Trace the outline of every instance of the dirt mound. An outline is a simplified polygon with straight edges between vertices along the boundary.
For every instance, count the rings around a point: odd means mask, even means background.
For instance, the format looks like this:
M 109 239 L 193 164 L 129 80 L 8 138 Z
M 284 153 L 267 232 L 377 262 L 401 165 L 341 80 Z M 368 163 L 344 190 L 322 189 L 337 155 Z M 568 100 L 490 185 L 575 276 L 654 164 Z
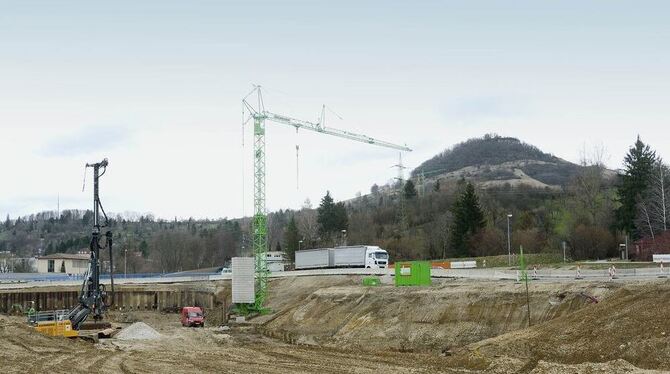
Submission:
M 621 359 L 626 361 L 639 368 L 663 370 L 670 370 L 670 296 L 670 282 L 656 283 L 641 285 L 628 285 L 617 291 L 601 302 L 575 312 L 526 329 L 513 332 L 472 344 L 457 351 L 450 360 L 454 366 L 489 367 L 494 364 L 493 357 L 505 356 L 519 358 L 526 361 L 525 369 L 530 370 L 540 366 L 538 362 L 543 361 L 571 365 L 577 365 L 585 363 L 601 363 Z
M 28 350 L 34 352 L 53 352 L 72 347 L 67 340 L 59 339 L 43 335 L 36 332 L 31 328 L 26 325 L 20 323 L 10 322 L 4 319 L 0 319 L 0 351 L 4 355 L 10 355 Z
M 262 328 L 267 335 L 293 343 L 372 350 L 385 349 L 400 351 L 430 351 L 439 353 L 446 349 L 451 349 L 525 327 L 527 322 L 525 287 L 508 282 L 473 282 L 448 280 L 430 287 L 413 287 L 397 288 L 392 286 L 364 287 L 360 285 L 324 286 L 301 299 L 295 298 L 291 304 L 282 299 L 283 309 L 275 308 L 279 313 L 269 318 Z M 531 302 L 534 324 L 573 312 L 587 305 L 589 301 L 580 295 L 584 291 L 601 297 L 610 292 L 609 288 L 598 285 L 578 286 L 567 284 L 536 284 L 531 293 Z M 277 292 L 284 293 L 283 287 L 289 286 L 294 294 L 299 292 L 295 284 L 284 285 L 280 283 L 271 288 Z
M 108 354 L 102 353 L 91 361 L 91 354 L 97 354 L 90 344 L 82 341 L 63 338 L 46 336 L 39 333 L 22 323 L 12 322 L 0 318 L 0 367 L 3 373 L 48 372 L 79 372 L 86 371 L 97 362 L 106 358 Z
M 159 339 L 162 335 L 144 322 L 137 322 L 123 329 L 120 333 L 115 336 L 116 339 L 123 340 L 148 340 Z

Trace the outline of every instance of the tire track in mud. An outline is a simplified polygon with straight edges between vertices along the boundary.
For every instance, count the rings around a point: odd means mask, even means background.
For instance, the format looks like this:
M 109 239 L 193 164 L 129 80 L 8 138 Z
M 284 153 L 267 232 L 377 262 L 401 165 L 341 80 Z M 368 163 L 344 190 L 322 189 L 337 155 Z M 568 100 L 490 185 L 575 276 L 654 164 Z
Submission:
M 283 346 L 281 347 L 272 347 L 268 351 L 267 347 L 255 347 L 251 349 L 259 349 L 264 354 L 283 360 L 290 358 L 286 363 L 292 368 L 298 367 L 309 372 L 326 372 L 335 373 L 350 372 L 354 367 L 356 372 L 363 373 L 394 372 L 417 372 L 432 373 L 443 372 L 439 366 L 421 365 L 431 367 L 417 368 L 413 363 L 426 358 L 411 356 L 396 357 L 377 354 L 362 354 L 356 351 L 340 350 L 331 348 Z M 278 361 L 271 361 L 274 366 Z
M 126 373 L 131 373 L 123 369 L 122 365 L 123 359 L 129 354 L 121 351 L 106 351 L 98 348 L 96 351 L 97 355 L 93 361 L 86 363 L 85 368 L 88 372 L 111 373 L 117 373 L 121 372 Z

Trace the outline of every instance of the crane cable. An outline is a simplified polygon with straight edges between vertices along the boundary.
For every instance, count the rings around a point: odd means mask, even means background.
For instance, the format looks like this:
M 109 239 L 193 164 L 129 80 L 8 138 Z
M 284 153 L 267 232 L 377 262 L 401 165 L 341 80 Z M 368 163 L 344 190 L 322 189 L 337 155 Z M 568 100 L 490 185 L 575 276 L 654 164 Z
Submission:
M 87 166 L 84 166 L 84 172 L 83 179 L 82 192 L 84 192 L 85 188 L 86 177 L 87 171 Z
M 242 177 L 242 216 L 241 214 L 243 226 L 244 227 L 246 209 L 245 208 L 245 200 L 246 196 L 245 187 L 245 166 L 244 162 L 245 158 L 245 126 L 248 121 L 245 116 L 245 109 L 244 98 L 242 104 L 242 123 L 241 127 L 242 135 L 242 154 L 241 161 L 242 165 L 241 169 Z M 240 251 L 240 255 L 246 255 L 245 251 L 246 231 L 242 230 L 241 246 Z

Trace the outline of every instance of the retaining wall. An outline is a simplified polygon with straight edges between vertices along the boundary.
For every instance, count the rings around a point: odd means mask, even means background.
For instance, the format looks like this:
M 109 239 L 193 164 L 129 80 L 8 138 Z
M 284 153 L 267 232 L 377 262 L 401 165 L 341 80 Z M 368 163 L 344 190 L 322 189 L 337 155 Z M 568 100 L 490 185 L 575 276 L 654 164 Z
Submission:
M 142 288 L 131 288 L 119 287 L 112 298 L 114 302 L 111 308 L 117 310 L 152 310 L 177 309 L 186 306 L 200 306 L 209 309 L 226 304 L 226 297 L 217 296 L 215 290 L 207 289 L 168 289 L 150 290 Z M 18 304 L 24 309 L 28 306 L 30 301 L 35 301 L 37 310 L 70 309 L 78 304 L 77 298 L 79 293 L 78 288 L 72 287 L 61 287 L 57 290 L 38 288 L 10 290 L 0 290 L 0 313 L 7 313 L 11 311 L 14 305 Z

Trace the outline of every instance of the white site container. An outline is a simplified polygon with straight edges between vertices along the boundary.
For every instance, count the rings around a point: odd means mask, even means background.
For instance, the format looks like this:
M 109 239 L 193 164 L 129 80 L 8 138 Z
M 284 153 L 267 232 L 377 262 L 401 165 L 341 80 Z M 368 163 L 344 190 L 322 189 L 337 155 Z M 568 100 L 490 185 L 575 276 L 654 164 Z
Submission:
M 232 302 L 248 304 L 255 302 L 255 263 L 253 257 L 232 257 Z

